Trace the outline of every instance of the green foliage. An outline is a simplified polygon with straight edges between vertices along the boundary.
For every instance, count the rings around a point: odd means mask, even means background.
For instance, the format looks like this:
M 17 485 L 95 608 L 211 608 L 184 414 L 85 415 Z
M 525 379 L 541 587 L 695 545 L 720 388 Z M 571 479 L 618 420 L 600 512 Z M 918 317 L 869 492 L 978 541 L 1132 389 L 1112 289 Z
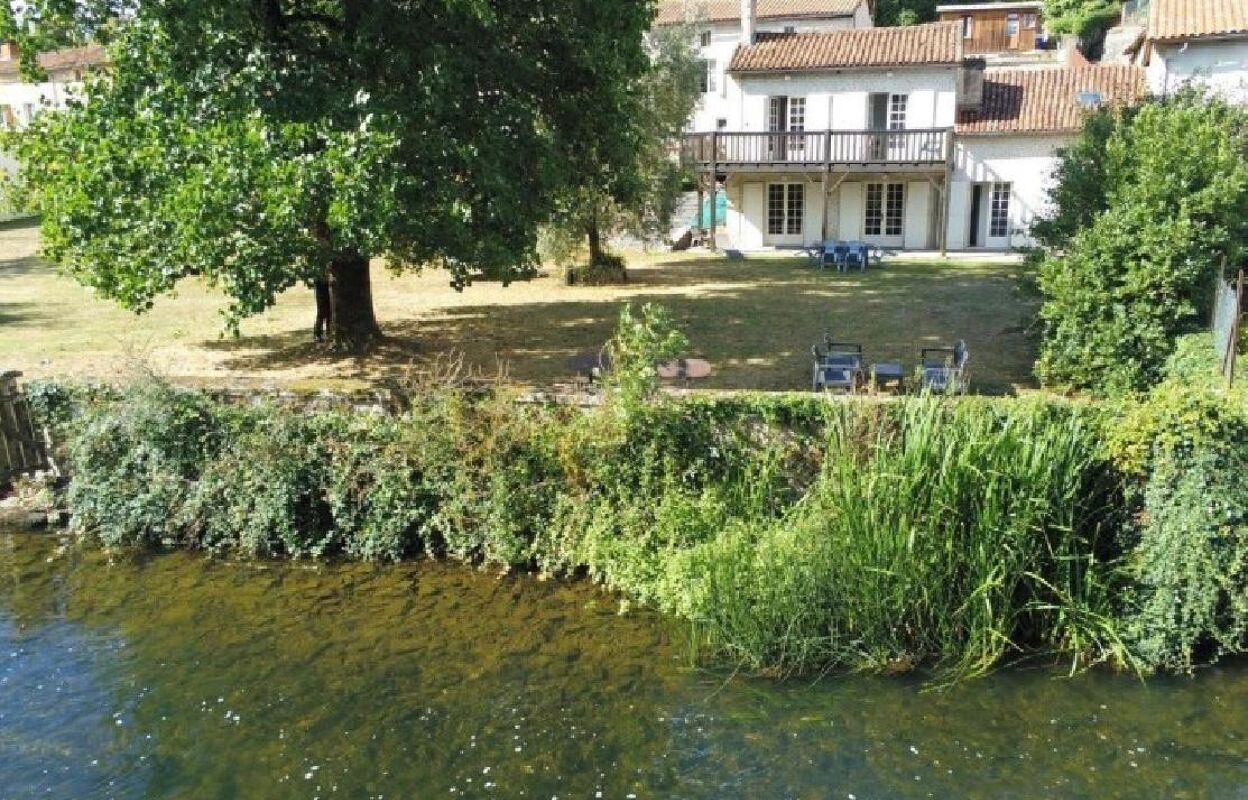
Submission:
M 639 315 L 635 315 L 631 304 L 625 304 L 621 309 L 615 335 L 605 348 L 611 362 L 605 383 L 625 405 L 632 405 L 650 399 L 659 387 L 655 367 L 658 362 L 683 355 L 689 347 L 688 339 L 676 329 L 666 308 L 660 305 L 648 303 L 642 306 Z
M 288 3 L 230 0 L 215 3 L 39 0 L 23 5 L 39 26 L 20 32 L 28 51 L 108 33 L 110 67 L 87 79 L 83 97 L 63 113 L 45 115 L 6 142 L 22 164 L 22 202 L 41 214 L 45 252 L 79 280 L 134 311 L 141 311 L 187 276 L 201 275 L 228 295 L 227 323 L 268 308 L 285 288 L 333 274 L 334 326 L 374 325 L 366 286 L 368 258 L 382 256 L 393 269 L 446 266 L 460 288 L 479 272 L 507 278 L 534 267 L 537 228 L 551 215 L 556 195 L 585 178 L 579 167 L 591 153 L 604 176 L 631 164 L 636 142 L 630 107 L 613 102 L 621 87 L 634 87 L 649 70 L 642 39 L 654 11 L 647 0 L 538 0 L 516 4 L 439 0 L 414 6 L 394 0 Z
M 1095 38 L 1117 22 L 1121 13 L 1121 4 L 1115 0 L 1044 0 L 1044 21 L 1046 30 L 1056 34 L 1067 33 L 1076 35 L 1085 41 Z
M 1090 118 L 1077 142 L 1063 153 L 1058 183 L 1051 196 L 1055 212 L 1035 229 L 1043 248 L 1039 268 L 1044 336 L 1037 372 L 1047 383 L 1111 394 L 1145 389 L 1160 379 L 1177 336 L 1199 326 L 1208 309 L 1213 279 L 1219 275 L 1224 258 L 1235 264 L 1244 256 L 1248 233 L 1248 116 L 1241 110 L 1188 92 L 1170 99 L 1151 101 L 1130 114 L 1103 112 Z
M 1248 408 L 1222 392 L 1180 381 L 1166 381 L 1120 417 L 1107 438 L 1111 454 L 1131 481 L 1129 485 L 1138 513 L 1127 530 L 1129 559 L 1126 569 L 1130 594 L 1124 612 L 1124 633 L 1144 668 L 1189 671 L 1197 664 L 1248 651 Z
M 619 406 L 593 411 L 516 404 L 505 395 L 440 392 L 413 398 L 409 412 L 394 418 L 346 412 L 297 413 L 270 405 L 233 406 L 154 384 L 95 399 L 68 429 L 74 479 L 70 500 L 77 530 L 111 546 L 138 544 L 196 547 L 219 553 L 395 560 L 423 553 L 558 573 L 586 573 L 614 589 L 692 620 L 711 651 L 765 670 L 809 670 L 831 665 L 895 669 L 935 661 L 961 674 L 980 672 L 1012 653 L 1050 649 L 1085 661 L 1119 657 L 1103 593 L 1114 577 L 1100 561 L 1097 474 L 1084 413 L 1063 406 L 927 400 L 890 404 L 829 404 L 812 398 L 748 397 Z M 627 321 L 623 363 L 645 363 L 671 336 L 653 312 Z
M 879 26 L 905 26 L 936 20 L 936 7 L 939 3 L 935 0 L 880 0 L 874 6 L 874 16 L 875 24 Z

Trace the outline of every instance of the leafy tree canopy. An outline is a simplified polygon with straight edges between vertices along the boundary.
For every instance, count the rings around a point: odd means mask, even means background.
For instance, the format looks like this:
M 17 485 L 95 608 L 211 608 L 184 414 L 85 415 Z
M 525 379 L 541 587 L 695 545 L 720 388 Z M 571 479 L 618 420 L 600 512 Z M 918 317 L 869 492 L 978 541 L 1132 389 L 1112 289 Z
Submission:
M 109 41 L 110 67 L 87 82 L 82 99 L 65 113 L 43 115 L 11 144 L 23 166 L 25 200 L 42 215 L 45 252 L 80 280 L 132 309 L 143 310 L 185 276 L 200 275 L 229 295 L 229 325 L 270 306 L 278 293 L 295 284 L 328 277 L 332 287 L 336 341 L 353 344 L 376 336 L 368 274 L 370 257 L 383 257 L 394 270 L 441 265 L 460 287 L 479 269 L 510 277 L 534 266 L 537 227 L 549 217 L 556 194 L 579 179 L 574 170 L 593 154 L 605 174 L 614 162 L 631 158 L 634 131 L 622 123 L 631 106 L 624 102 L 650 68 L 642 37 L 654 15 L 651 0 L 419 0 L 143 0 L 36 0 L 5 20 L 31 54 L 56 40 L 71 42 L 94 36 Z
M 1044 7 L 1045 28 L 1052 33 L 1070 33 L 1085 39 L 1098 35 L 1117 21 L 1121 12 L 1121 3 L 1116 0 L 1045 0 Z
M 1055 186 L 1049 195 L 1054 211 L 1033 228 L 1041 247 L 1040 284 L 1043 295 L 1044 338 L 1038 372 L 1048 382 L 1108 393 L 1145 389 L 1157 381 L 1178 335 L 1202 324 L 1212 296 L 1212 280 L 1220 275 L 1222 262 L 1239 265 L 1248 253 L 1248 112 L 1188 91 L 1172 98 L 1151 100 L 1139 108 L 1125 112 L 1106 110 L 1090 117 L 1078 139 L 1062 153 Z

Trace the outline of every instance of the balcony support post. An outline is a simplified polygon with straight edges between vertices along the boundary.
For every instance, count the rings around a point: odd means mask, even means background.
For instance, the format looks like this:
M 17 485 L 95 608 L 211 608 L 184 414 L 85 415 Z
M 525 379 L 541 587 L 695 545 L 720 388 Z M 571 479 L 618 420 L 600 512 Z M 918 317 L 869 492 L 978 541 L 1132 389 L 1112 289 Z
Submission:
M 831 167 L 832 130 L 825 131 L 824 140 L 824 154 L 822 174 L 822 200 L 821 233 L 820 245 L 828 240 L 828 215 L 829 193 L 829 182 Z
M 711 153 L 709 174 L 710 184 L 710 231 L 709 236 L 710 250 L 713 252 L 717 251 L 717 195 L 718 195 L 716 162 L 718 154 L 719 136 L 718 131 L 712 133 L 711 142 Z
M 951 198 L 950 183 L 953 170 L 954 147 L 951 132 L 945 132 L 943 137 L 945 152 L 945 159 L 944 178 L 942 182 L 941 211 L 940 227 L 938 231 L 938 237 L 940 253 L 942 258 L 946 257 Z

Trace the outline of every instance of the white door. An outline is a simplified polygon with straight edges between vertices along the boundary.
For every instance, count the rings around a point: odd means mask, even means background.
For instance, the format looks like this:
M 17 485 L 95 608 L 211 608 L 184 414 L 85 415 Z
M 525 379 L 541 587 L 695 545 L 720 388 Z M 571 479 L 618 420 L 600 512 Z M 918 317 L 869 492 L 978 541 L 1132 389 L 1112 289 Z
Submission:
M 1012 184 L 1008 182 L 998 182 L 986 185 L 986 196 L 988 200 L 987 228 L 985 242 L 987 247 L 993 249 L 1009 249 L 1012 225 L 1011 218 L 1011 206 Z
M 804 242 L 803 230 L 805 215 L 805 184 L 798 182 L 792 183 L 768 183 L 766 201 L 767 206 L 765 243 L 774 246 L 801 246 Z
M 884 247 L 904 247 L 905 192 L 906 184 L 898 182 L 876 182 L 866 184 L 862 228 L 864 241 Z
M 738 240 L 739 248 L 747 250 L 755 250 L 760 248 L 764 245 L 763 231 L 766 224 L 765 215 L 765 184 L 756 182 L 744 184 L 742 190 L 742 212 L 740 216 L 740 234 Z

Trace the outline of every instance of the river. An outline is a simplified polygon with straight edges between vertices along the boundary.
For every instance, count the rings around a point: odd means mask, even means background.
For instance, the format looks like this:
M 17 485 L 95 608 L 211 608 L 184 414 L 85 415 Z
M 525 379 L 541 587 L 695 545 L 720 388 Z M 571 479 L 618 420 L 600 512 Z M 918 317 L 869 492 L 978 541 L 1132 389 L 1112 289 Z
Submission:
M 437 563 L 390 566 L 233 563 L 185 553 L 116 557 L 44 536 L 0 533 L 0 798 L 857 798 L 1248 798 L 1248 664 L 1208 670 L 1194 678 L 1138 679 L 1095 672 L 1067 680 L 1051 670 L 1014 668 L 943 691 L 926 690 L 922 677 L 829 676 L 815 682 L 750 679 L 692 668 L 680 628 L 640 609 L 621 614 L 618 600 L 590 585 L 493 574 Z

